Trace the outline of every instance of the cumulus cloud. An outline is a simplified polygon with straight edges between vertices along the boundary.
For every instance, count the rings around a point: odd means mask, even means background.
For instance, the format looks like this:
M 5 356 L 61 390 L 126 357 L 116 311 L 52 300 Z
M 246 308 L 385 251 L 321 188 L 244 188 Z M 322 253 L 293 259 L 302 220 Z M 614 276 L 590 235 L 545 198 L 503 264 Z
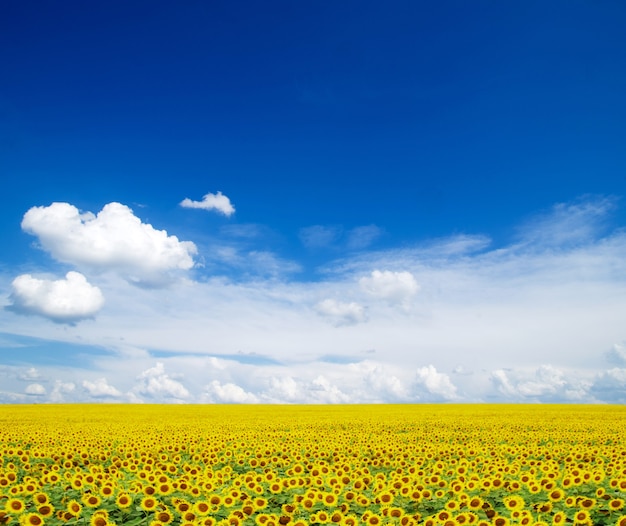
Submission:
M 241 387 L 233 383 L 226 383 L 222 384 L 219 380 L 213 380 L 210 384 L 205 387 L 205 396 L 210 401 L 220 403 L 256 403 L 260 400 L 254 394 L 247 392 Z
M 416 372 L 415 383 L 419 398 L 423 400 L 453 400 L 457 398 L 457 388 L 452 382 L 447 374 L 438 372 L 433 365 L 418 368 Z
M 194 201 L 186 197 L 179 205 L 185 208 L 191 208 L 209 210 L 209 211 L 213 210 L 230 217 L 235 211 L 235 209 L 228 197 L 218 190 L 217 194 L 208 193 L 203 197 L 202 201 Z
M 28 381 L 32 381 L 41 379 L 41 376 L 38 370 L 34 367 L 30 367 L 24 372 L 18 375 L 18 378 L 21 380 Z
M 138 384 L 133 391 L 138 394 L 146 396 L 156 401 L 183 401 L 190 398 L 190 392 L 179 382 L 171 378 L 165 371 L 165 365 L 161 362 L 157 362 L 155 366 L 143 371 L 137 378 Z
M 349 369 L 357 374 L 357 377 L 364 383 L 363 391 L 374 397 L 375 401 L 396 402 L 401 402 L 410 401 L 412 397 L 405 383 L 398 375 L 394 373 L 389 365 L 388 365 L 367 360 L 359 363 L 349 365 Z
M 68 382 L 60 380 L 56 380 L 54 384 L 53 388 L 50 394 L 50 401 L 54 403 L 61 403 L 66 401 L 66 395 L 75 392 L 76 386 L 73 382 Z
M 362 277 L 359 281 L 361 288 L 366 292 L 375 298 L 382 299 L 393 304 L 400 304 L 408 308 L 411 299 L 419 291 L 419 286 L 413 274 L 407 271 L 397 272 L 386 270 L 387 271 L 373 270 L 370 276 Z
M 119 397 L 123 394 L 118 389 L 108 383 L 107 378 L 99 378 L 94 383 L 86 380 L 82 382 L 82 386 L 87 392 L 89 396 L 96 398 L 103 398 L 110 397 L 114 398 Z M 73 387 L 68 390 L 73 390 Z
M 291 376 L 273 376 L 268 380 L 269 386 L 264 393 L 265 399 L 269 402 L 279 402 L 296 403 L 302 401 L 302 386 Z
M 363 306 L 355 302 L 344 303 L 330 298 L 322 301 L 316 304 L 315 309 L 319 314 L 329 319 L 336 326 L 352 325 L 363 322 L 367 320 L 365 309 Z
M 309 385 L 309 390 L 315 403 L 330 403 L 334 404 L 343 403 L 348 403 L 352 401 L 350 396 L 344 392 L 323 375 L 318 375 Z
M 12 281 L 12 293 L 10 297 L 12 304 L 9 308 L 17 313 L 39 315 L 59 323 L 73 323 L 88 318 L 92 318 L 103 306 L 104 300 L 101 290 L 97 287 L 90 284 L 82 273 L 71 271 L 66 274 L 65 279 L 55 280 L 39 279 L 27 274 L 19 276 Z
M 81 213 L 77 208 L 68 203 L 57 202 L 47 206 L 33 207 L 25 214 L 21 224 L 24 231 L 38 237 L 41 247 L 59 261 L 100 271 L 115 271 L 131 282 L 156 283 L 163 281 L 169 271 L 189 270 L 194 264 L 193 256 L 198 252 L 195 244 L 188 241 L 180 241 L 176 236 L 168 235 L 165 230 L 156 230 L 150 224 L 144 223 L 125 205 L 114 202 L 108 204 L 96 215 L 90 212 Z
M 519 369 L 509 370 L 499 369 L 491 372 L 490 380 L 495 392 L 496 398 L 512 401 L 533 402 L 568 402 L 579 401 L 589 397 L 590 382 L 587 378 L 572 374 L 568 379 L 565 372 L 550 365 L 545 364 L 533 369 Z
M 37 383 L 33 383 L 28 385 L 27 385 L 24 392 L 28 395 L 35 396 L 43 396 L 47 393 L 43 385 Z

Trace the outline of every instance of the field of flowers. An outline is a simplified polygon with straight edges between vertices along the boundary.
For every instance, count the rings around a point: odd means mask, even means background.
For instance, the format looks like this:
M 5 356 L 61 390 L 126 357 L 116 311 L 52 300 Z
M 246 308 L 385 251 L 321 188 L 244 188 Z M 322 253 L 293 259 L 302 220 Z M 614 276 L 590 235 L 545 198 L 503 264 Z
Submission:
M 417 405 L 343 406 L 254 406 L 22 405 L 0 407 L 0 524 L 34 526 L 45 524 L 107 526 L 215 525 L 302 526 L 314 524 L 364 525 L 484 526 L 533 525 L 626 525 L 626 407 L 614 406 Z

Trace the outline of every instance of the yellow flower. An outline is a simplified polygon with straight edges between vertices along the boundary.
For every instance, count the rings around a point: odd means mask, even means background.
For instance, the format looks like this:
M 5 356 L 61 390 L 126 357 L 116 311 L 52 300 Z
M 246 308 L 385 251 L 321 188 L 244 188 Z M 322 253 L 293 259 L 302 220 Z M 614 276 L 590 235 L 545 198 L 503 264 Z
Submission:
M 151 511 L 155 510 L 158 504 L 158 501 L 153 497 L 149 496 L 142 498 L 140 505 L 141 509 L 145 511 Z
M 37 512 L 41 515 L 46 518 L 51 517 L 54 513 L 55 509 L 53 505 L 49 503 L 47 503 L 37 507 Z
M 506 507 L 510 510 L 520 510 L 525 507 L 525 503 L 523 498 L 514 494 L 513 496 L 505 497 L 503 500 Z
M 88 494 L 83 495 L 82 500 L 85 505 L 91 508 L 95 508 L 99 506 L 101 503 L 101 498 L 99 495 L 87 493 Z
M 121 492 L 117 495 L 116 500 L 116 505 L 121 509 L 126 509 L 130 507 L 132 505 L 133 501 L 132 497 L 128 494 L 124 492 Z
M 172 513 L 168 510 L 161 510 L 155 512 L 155 520 L 159 521 L 162 524 L 167 525 L 165 524 L 170 524 L 173 520 L 174 518 Z
M 81 513 L 82 509 L 82 505 L 77 501 L 76 500 L 72 500 L 68 502 L 67 507 L 67 511 L 72 515 L 77 518 Z
M 575 524 L 591 524 L 591 520 L 589 512 L 585 509 L 584 509 L 577 511 L 574 515 L 573 520 Z
M 6 501 L 4 509 L 5 509 L 6 513 L 13 514 L 18 514 L 22 513 L 25 509 L 25 503 L 21 499 L 17 498 L 11 498 Z
M 45 523 L 44 518 L 40 515 L 36 513 L 29 513 L 19 521 L 25 526 L 43 526 Z

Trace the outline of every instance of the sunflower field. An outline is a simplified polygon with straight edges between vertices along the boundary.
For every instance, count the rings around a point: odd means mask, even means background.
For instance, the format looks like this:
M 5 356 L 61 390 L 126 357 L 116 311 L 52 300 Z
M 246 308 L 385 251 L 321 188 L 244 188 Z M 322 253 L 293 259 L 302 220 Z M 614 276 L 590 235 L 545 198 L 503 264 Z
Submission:
M 324 524 L 351 525 L 497 526 L 626 525 L 626 408 L 620 406 L 484 405 L 229 406 L 209 405 L 158 406 L 157 405 L 6 405 L 0 407 L 0 525 L 181 526 L 300 526 Z

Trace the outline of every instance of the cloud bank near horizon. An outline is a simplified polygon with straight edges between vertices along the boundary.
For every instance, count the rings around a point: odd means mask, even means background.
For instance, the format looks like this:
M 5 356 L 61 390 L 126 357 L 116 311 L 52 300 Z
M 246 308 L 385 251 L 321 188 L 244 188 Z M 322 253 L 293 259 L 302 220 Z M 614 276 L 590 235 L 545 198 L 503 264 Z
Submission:
M 460 234 L 407 247 L 354 252 L 320 267 L 317 280 L 298 280 L 279 266 L 271 276 L 234 277 L 217 272 L 198 276 L 196 262 L 205 255 L 194 241 L 184 241 L 143 221 L 124 205 L 110 202 L 97 214 L 83 213 L 67 202 L 29 209 L 21 223 L 24 231 L 37 237 L 40 247 L 59 263 L 73 268 L 62 278 L 51 278 L 49 272 L 0 276 L 6 304 L 0 320 L 0 345 L 10 353 L 19 348 L 19 360 L 12 358 L 0 367 L 0 402 L 92 401 L 202 403 L 340 403 L 500 401 L 626 403 L 625 319 L 626 305 L 626 231 L 608 226 L 617 201 L 601 197 L 560 204 L 520 225 L 511 243 L 496 248 L 486 235 Z M 39 341 L 88 346 L 94 353 L 80 353 L 80 367 L 71 352 L 42 356 Z M 241 268 L 259 264 L 253 257 L 240 259 Z M 279 255 L 267 250 L 265 259 L 281 260 Z M 318 246 L 325 231 L 317 230 Z

